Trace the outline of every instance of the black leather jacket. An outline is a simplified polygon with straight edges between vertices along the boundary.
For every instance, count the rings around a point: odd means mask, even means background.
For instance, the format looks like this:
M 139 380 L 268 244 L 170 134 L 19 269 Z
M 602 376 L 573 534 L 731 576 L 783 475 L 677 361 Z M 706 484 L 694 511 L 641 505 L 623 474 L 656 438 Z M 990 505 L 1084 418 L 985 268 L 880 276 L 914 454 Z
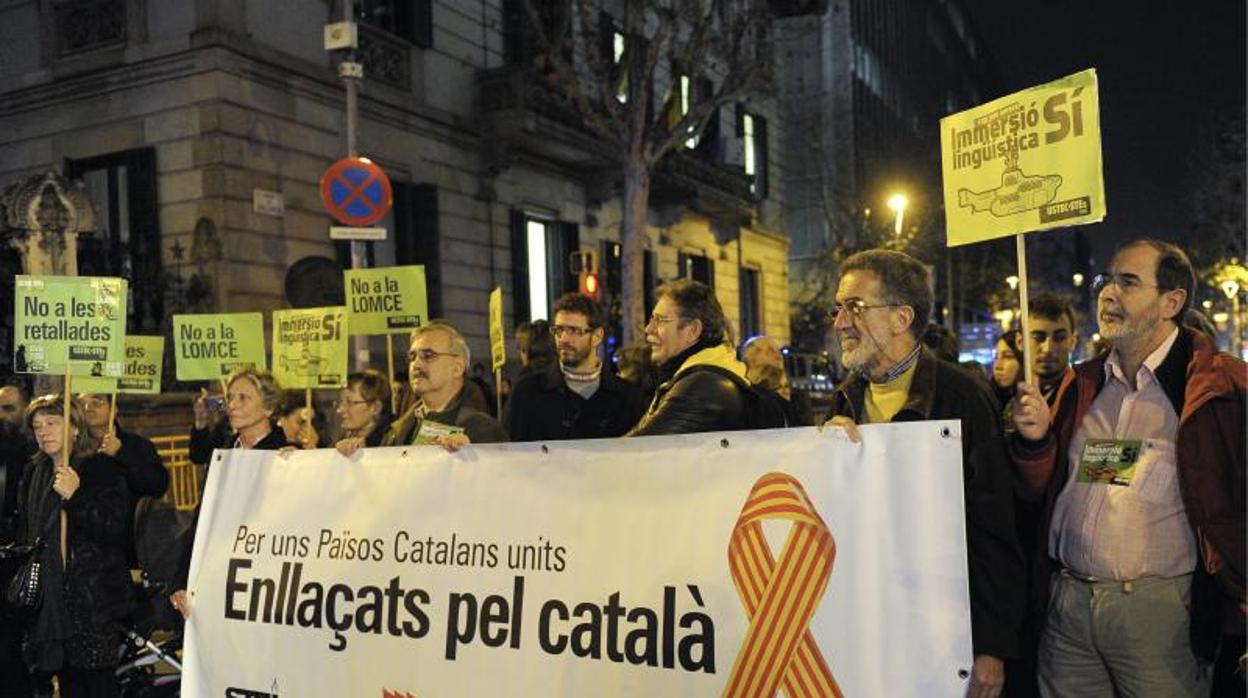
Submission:
M 687 352 L 669 361 L 680 368 L 674 376 L 660 384 L 650 408 L 637 425 L 626 436 L 661 435 L 747 429 L 745 399 L 741 385 L 733 374 L 726 369 L 712 364 L 696 363 L 686 366 L 682 363 L 694 354 Z

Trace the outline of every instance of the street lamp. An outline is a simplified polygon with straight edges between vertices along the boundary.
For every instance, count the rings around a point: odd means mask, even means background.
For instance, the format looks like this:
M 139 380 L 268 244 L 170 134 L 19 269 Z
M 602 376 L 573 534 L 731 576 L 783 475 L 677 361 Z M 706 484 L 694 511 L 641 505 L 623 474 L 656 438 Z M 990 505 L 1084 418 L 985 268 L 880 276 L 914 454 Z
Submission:
M 1013 321 L 1016 315 L 1015 311 L 1009 308 L 995 312 L 994 316 L 1001 324 L 1003 331 L 1009 331 L 1013 325 Z
M 908 198 L 903 194 L 899 193 L 895 193 L 887 200 L 887 206 L 895 212 L 895 234 L 900 235 L 902 231 L 905 210 L 908 205 Z
M 1085 278 L 1083 274 L 1077 272 L 1073 274 L 1072 279 L 1074 286 L 1078 287 L 1082 286 Z
M 1006 277 L 1006 281 L 1012 291 L 1016 291 L 1018 287 L 1019 281 L 1019 277 L 1016 275 L 1011 275 Z
M 1221 290 L 1232 303 L 1231 322 L 1231 345 L 1230 349 L 1236 358 L 1242 358 L 1242 345 L 1239 328 L 1240 323 L 1239 318 L 1239 307 L 1238 292 L 1240 287 L 1238 282 L 1233 279 L 1227 279 L 1220 284 Z

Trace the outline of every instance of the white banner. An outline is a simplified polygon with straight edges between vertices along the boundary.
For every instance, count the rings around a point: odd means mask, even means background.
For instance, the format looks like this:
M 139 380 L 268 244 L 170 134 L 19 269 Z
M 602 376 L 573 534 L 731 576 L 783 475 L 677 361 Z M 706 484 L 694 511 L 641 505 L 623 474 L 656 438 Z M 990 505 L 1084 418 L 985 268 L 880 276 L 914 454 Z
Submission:
M 195 543 L 183 691 L 184 697 L 345 696 L 432 698 L 439 696 L 773 696 L 962 696 L 971 662 L 960 437 L 957 421 L 863 426 L 863 444 L 852 444 L 840 430 L 797 429 L 590 441 L 470 446 L 453 455 L 435 447 L 368 449 L 349 460 L 332 450 L 292 453 L 222 451 L 215 453 Z

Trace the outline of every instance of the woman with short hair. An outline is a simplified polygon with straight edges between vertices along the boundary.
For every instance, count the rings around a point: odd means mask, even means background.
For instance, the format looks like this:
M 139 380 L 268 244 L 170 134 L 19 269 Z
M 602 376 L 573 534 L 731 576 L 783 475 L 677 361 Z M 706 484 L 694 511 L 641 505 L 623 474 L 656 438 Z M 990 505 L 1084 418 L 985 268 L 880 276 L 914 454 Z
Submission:
M 346 386 L 341 391 L 335 406 L 344 433 L 335 447 L 344 455 L 349 456 L 361 447 L 378 447 L 393 418 L 391 410 L 391 393 L 388 378 L 379 372 L 371 369 L 349 375 Z
M 50 691 L 51 677 L 56 676 L 62 696 L 115 696 L 120 692 L 114 675 L 122 633 L 122 620 L 130 610 L 133 593 L 126 557 L 127 490 L 123 473 L 108 456 L 99 453 L 82 408 L 71 400 L 68 441 L 65 437 L 64 401 L 60 395 L 46 395 L 31 402 L 26 411 L 26 423 L 39 446 L 19 486 L 17 540 L 34 548 L 40 565 L 42 603 L 26 621 L 23 636 L 23 657 L 38 686 Z M 68 464 L 64 462 L 64 449 L 70 449 Z
M 247 367 L 234 370 L 225 380 L 226 392 L 224 402 L 225 420 L 216 415 L 217 424 L 212 423 L 213 416 L 208 393 L 204 390 L 194 404 L 194 427 L 191 432 L 189 452 L 193 463 L 208 464 L 214 449 L 240 449 L 279 450 L 288 444 L 283 430 L 277 427 L 275 419 L 283 399 L 283 390 L 268 370 Z M 176 589 L 169 597 L 171 605 L 186 618 L 190 612 L 186 590 L 193 545 L 187 545 L 178 572 L 171 586 Z M 197 524 L 197 517 L 188 534 L 187 540 L 194 542 Z

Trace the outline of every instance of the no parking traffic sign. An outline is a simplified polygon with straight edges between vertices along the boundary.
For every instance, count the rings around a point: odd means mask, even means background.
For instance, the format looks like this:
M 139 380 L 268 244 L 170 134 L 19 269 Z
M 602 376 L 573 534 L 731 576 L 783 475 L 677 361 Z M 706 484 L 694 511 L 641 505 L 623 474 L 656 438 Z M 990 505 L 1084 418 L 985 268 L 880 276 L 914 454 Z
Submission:
M 382 219 L 389 211 L 393 202 L 393 195 L 390 181 L 382 169 L 366 158 L 348 157 L 338 161 L 328 168 L 322 177 L 320 187 L 322 200 L 328 212 L 338 221 L 348 226 L 361 227 L 368 226 Z

